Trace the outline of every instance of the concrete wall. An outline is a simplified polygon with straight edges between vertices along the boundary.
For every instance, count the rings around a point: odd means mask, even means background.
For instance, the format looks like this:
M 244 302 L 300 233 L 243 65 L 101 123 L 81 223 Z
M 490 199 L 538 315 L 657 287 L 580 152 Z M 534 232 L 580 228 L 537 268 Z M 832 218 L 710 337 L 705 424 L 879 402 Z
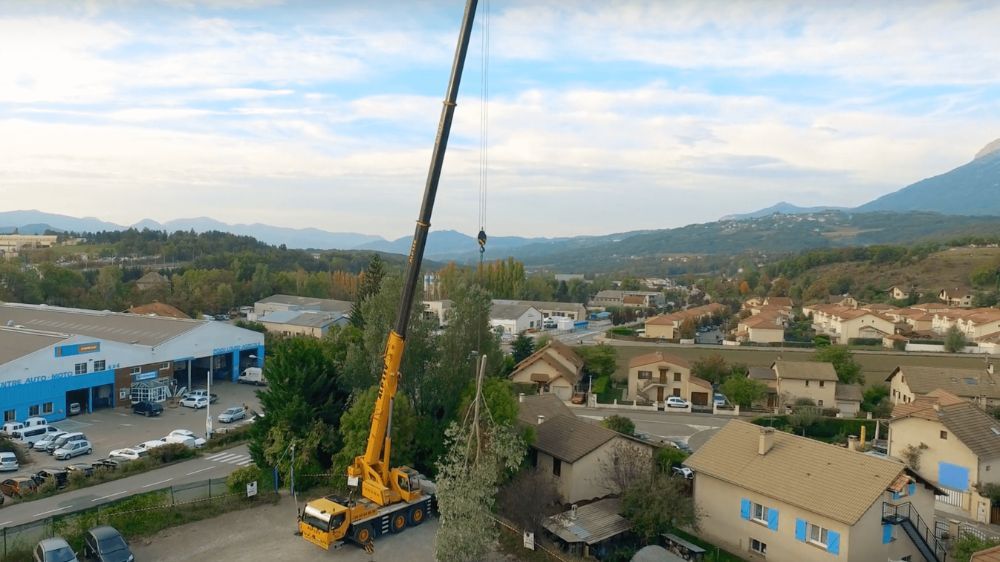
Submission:
M 758 327 L 756 328 L 747 328 L 748 336 L 749 341 L 757 343 L 775 343 L 784 341 L 784 328 Z
M 673 325 L 653 324 L 645 323 L 646 337 L 649 338 L 656 338 L 673 339 L 675 336 L 675 330 Z
M 326 335 L 327 330 L 319 327 L 311 327 L 280 323 L 266 322 L 262 322 L 268 331 L 291 336 L 299 335 L 317 338 L 321 338 Z
M 903 451 L 910 445 L 918 447 L 922 444 L 928 445 L 920 455 L 918 472 L 927 478 L 940 484 L 939 463 L 943 462 L 967 468 L 970 481 L 967 488 L 959 491 L 969 491 L 977 482 L 979 471 L 978 457 L 940 422 L 910 417 L 891 422 L 889 428 L 888 455 L 904 460 Z M 1000 480 L 1000 466 L 996 466 L 995 481 Z M 947 439 L 941 438 L 941 431 L 946 431 Z

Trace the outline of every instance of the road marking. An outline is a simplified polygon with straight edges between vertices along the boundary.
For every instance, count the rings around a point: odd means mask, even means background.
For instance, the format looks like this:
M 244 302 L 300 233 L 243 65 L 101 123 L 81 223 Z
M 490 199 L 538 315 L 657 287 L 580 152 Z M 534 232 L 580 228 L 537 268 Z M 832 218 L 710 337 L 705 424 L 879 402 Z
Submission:
M 206 467 L 186 474 L 189 476 L 208 470 L 215 468 L 214 464 L 213 466 Z
M 247 466 L 251 464 L 252 464 L 253 460 L 249 459 L 238 463 L 235 463 L 240 466 Z
M 231 453 L 224 452 L 220 453 L 217 453 L 206 457 L 206 459 L 210 460 L 214 460 L 220 457 L 226 456 L 230 454 Z
M 91 502 L 95 502 L 103 500 L 119 495 L 124 494 L 128 492 L 128 490 L 123 490 L 118 492 L 102 497 L 91 500 Z
M 225 454 L 222 454 L 214 457 L 209 459 L 214 462 L 225 462 L 232 459 L 240 456 L 240 455 L 229 453 Z
M 172 480 L 174 478 L 167 478 L 167 479 L 157 482 L 149 484 L 142 486 L 142 488 L 146 488 L 161 484 L 163 484 Z
M 66 506 L 64 507 L 63 507 L 47 511 L 33 515 L 33 517 L 37 517 L 42 516 L 48 514 L 57 512 L 67 508 L 70 506 Z
M 13 522 L 12 520 L 6 522 L 0 523 L 0 527 L 3 527 Z

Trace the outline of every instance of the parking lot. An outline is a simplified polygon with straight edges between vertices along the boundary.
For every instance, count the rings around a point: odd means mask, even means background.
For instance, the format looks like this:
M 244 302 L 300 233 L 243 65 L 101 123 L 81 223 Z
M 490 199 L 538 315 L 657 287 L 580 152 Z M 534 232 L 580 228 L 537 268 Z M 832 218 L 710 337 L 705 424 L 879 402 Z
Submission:
M 164 409 L 160 416 L 146 417 L 132 413 L 131 409 L 100 409 L 91 414 L 82 414 L 51 424 L 61 430 L 84 433 L 93 446 L 93 453 L 60 462 L 46 453 L 33 450 L 29 452 L 29 464 L 21 466 L 21 470 L 15 473 L 3 473 L 5 478 L 10 474 L 22 475 L 33 473 L 41 467 L 49 466 L 56 467 L 79 462 L 87 462 L 106 457 L 111 450 L 134 446 L 140 443 L 161 438 L 174 429 L 187 429 L 202 437 L 206 430 L 206 410 L 181 407 L 170 400 L 163 403 Z M 226 426 L 218 422 L 217 416 L 228 407 L 246 405 L 252 410 L 259 411 L 259 402 L 255 394 L 259 387 L 226 382 L 212 384 L 212 393 L 218 395 L 218 401 L 209 408 L 213 419 L 213 430 Z

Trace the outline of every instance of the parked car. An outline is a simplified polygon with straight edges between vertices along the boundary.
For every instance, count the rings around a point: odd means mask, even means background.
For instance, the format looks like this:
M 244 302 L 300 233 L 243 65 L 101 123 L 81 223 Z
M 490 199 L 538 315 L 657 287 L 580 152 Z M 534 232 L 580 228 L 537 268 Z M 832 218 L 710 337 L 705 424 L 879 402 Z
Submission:
M 14 431 L 11 435 L 11 439 L 20 443 L 28 448 L 32 448 L 34 443 L 46 437 L 51 434 L 50 429 L 57 433 L 58 430 L 50 426 L 44 425 L 38 425 L 36 426 L 26 426 L 20 430 Z
M 52 454 L 58 449 L 64 447 L 67 443 L 77 441 L 86 441 L 87 439 L 85 434 L 78 432 L 67 433 L 59 437 L 53 442 L 46 447 L 46 451 Z
M 246 384 L 252 384 L 262 386 L 266 384 L 262 369 L 258 367 L 249 367 L 242 372 L 237 379 L 237 383 Z
M 688 408 L 690 405 L 686 399 L 676 396 L 669 396 L 666 401 L 666 407 L 671 408 Z
M 218 421 L 222 423 L 231 423 L 246 418 L 246 410 L 242 407 L 231 407 L 218 415 Z
M 201 409 L 207 407 L 209 403 L 209 399 L 204 396 L 188 396 L 180 402 L 181 406 L 188 407 L 196 409 Z
M 163 406 L 155 402 L 147 401 L 141 401 L 132 405 L 133 413 L 143 415 L 147 417 L 160 415 L 163 411 Z
M 693 470 L 687 467 L 673 467 L 672 471 L 675 476 L 679 476 L 688 479 L 693 479 L 694 475 Z
M 34 443 L 32 448 L 36 450 L 45 451 L 49 445 L 54 443 L 58 438 L 69 433 L 65 431 L 57 430 L 53 432 L 50 432 L 44 437 Z
M 118 530 L 110 526 L 99 526 L 88 531 L 84 537 L 83 555 L 86 559 L 101 562 L 134 562 L 134 557 L 127 542 Z
M 95 470 L 104 471 L 112 471 L 117 470 L 126 459 L 110 457 L 109 458 L 99 459 L 91 463 L 91 465 Z
M 218 398 L 217 394 L 213 393 L 210 394 L 206 389 L 194 389 L 182 395 L 182 398 L 199 397 L 207 397 L 212 404 L 216 403 Z
M 40 486 L 47 481 L 52 480 L 57 488 L 62 488 L 66 486 L 68 482 L 68 473 L 65 469 L 59 468 L 47 467 L 39 470 L 30 477 Z
M 168 442 L 176 442 L 172 440 L 181 438 L 194 440 L 194 447 L 197 448 L 203 447 L 206 443 L 205 439 L 196 435 L 194 432 L 186 429 L 175 429 L 168 434 L 164 439 Z
M 20 469 L 15 453 L 11 452 L 0 452 L 0 471 L 15 471 Z
M 80 414 L 82 410 L 81 404 L 77 402 L 69 403 L 68 410 L 68 415 L 73 416 Z
M 78 456 L 92 453 L 92 446 L 89 441 L 85 440 L 69 441 L 61 447 L 55 450 L 53 454 L 57 460 L 66 460 Z
M 18 476 L 1 481 L 0 483 L 0 492 L 12 497 L 21 497 L 33 494 L 37 489 L 37 484 L 32 478 L 23 476 Z
M 41 540 L 33 551 L 33 558 L 35 562 L 79 562 L 74 552 L 67 542 L 62 537 L 56 537 Z
M 720 393 L 714 393 L 714 406 L 720 407 L 729 405 L 729 402 L 726 396 Z
M 691 454 L 692 450 L 686 442 L 678 440 L 668 440 L 667 443 L 671 446 L 685 452 L 686 453 Z
M 89 477 L 93 475 L 95 469 L 92 464 L 82 463 L 76 463 L 65 466 L 65 468 L 69 474 L 78 473 L 82 473 L 84 476 Z
M 9 422 L 5 422 L 0 428 L 0 433 L 9 436 L 14 432 L 20 430 L 24 428 L 24 423 L 15 421 L 11 421 Z
M 109 456 L 112 459 L 137 460 L 148 455 L 148 450 L 143 448 L 123 448 L 110 451 Z

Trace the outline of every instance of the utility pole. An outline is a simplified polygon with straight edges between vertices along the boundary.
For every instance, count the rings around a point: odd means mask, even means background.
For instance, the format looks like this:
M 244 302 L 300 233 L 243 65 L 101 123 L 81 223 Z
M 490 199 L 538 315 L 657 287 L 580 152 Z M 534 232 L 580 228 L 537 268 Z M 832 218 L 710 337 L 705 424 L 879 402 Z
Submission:
M 210 359 L 210 366 L 208 374 L 207 386 L 206 419 L 206 440 L 210 440 L 213 432 L 212 420 L 210 411 L 211 399 L 211 384 L 213 375 L 214 361 L 214 354 Z

